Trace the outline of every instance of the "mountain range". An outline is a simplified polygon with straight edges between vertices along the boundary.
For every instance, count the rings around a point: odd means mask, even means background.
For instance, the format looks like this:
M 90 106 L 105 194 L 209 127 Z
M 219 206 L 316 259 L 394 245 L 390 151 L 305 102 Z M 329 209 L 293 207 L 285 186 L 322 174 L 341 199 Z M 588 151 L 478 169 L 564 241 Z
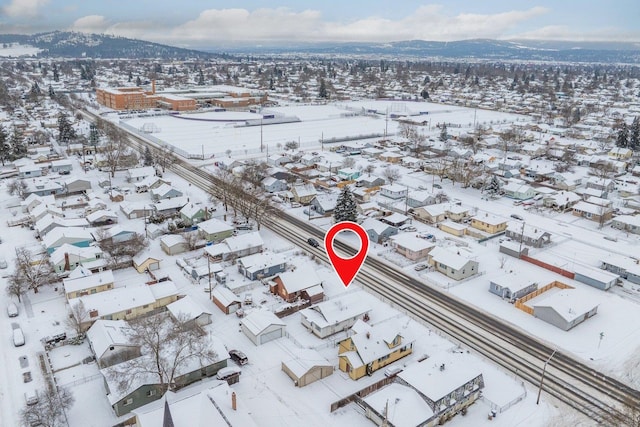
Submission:
M 430 58 L 449 59 L 551 61 L 609 63 L 640 63 L 640 43 L 608 42 L 526 41 L 509 41 L 482 39 L 442 42 L 417 40 L 382 43 L 364 42 L 326 43 L 250 44 L 239 45 L 234 43 L 196 50 L 171 46 L 157 43 L 102 34 L 56 31 L 30 35 L 0 34 L 0 45 L 16 43 L 41 49 L 38 57 L 137 58 L 154 58 L 173 59 L 226 57 L 230 54 L 239 56 L 248 54 L 259 55 L 297 55 L 331 57 L 355 56 L 373 58 L 405 58 L 417 60 Z

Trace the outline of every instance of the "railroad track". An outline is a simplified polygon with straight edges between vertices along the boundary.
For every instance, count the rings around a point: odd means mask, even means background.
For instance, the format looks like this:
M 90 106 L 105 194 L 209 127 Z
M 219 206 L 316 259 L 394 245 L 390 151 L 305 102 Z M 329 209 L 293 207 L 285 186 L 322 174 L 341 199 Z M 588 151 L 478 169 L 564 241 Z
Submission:
M 601 425 L 625 425 L 638 427 L 638 420 L 632 420 L 624 408 L 640 402 L 640 392 L 614 378 L 597 371 L 584 363 L 492 315 L 451 295 L 417 280 L 374 256 L 369 256 L 359 274 L 358 281 L 413 316 L 426 322 L 452 337 L 460 343 L 537 387 L 540 382 L 545 362 L 554 354 L 545 371 L 543 390 Z M 288 240 L 306 247 L 306 240 L 310 235 L 324 241 L 324 232 L 309 223 L 282 211 L 277 218 L 266 219 L 264 225 Z M 217 177 L 190 164 L 176 156 L 175 161 L 170 167 L 173 172 L 215 196 Z M 145 146 L 156 146 L 135 134 L 129 133 L 132 146 L 143 152 Z M 356 250 L 336 238 L 333 245 L 347 254 L 355 254 Z M 321 259 L 327 261 L 323 249 L 306 248 Z

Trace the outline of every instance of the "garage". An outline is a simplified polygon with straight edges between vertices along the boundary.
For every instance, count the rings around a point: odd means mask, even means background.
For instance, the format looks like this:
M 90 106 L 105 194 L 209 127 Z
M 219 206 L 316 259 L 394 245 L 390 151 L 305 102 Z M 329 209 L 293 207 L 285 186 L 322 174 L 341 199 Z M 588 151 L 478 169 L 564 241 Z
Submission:
M 285 333 L 285 323 L 272 312 L 265 310 L 254 310 L 241 320 L 241 328 L 244 334 L 257 346 L 261 345 L 273 340 L 283 337 Z

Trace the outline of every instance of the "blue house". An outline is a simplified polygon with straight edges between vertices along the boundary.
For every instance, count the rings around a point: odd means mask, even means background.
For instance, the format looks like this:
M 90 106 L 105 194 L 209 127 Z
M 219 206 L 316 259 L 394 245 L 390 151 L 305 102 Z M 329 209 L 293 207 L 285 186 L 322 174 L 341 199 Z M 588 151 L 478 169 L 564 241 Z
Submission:
M 151 195 L 154 200 L 171 199 L 176 197 L 180 197 L 184 194 L 177 189 L 167 184 L 163 184 L 158 187 L 150 190 Z
M 377 243 L 381 243 L 389 239 L 393 235 L 398 234 L 398 229 L 395 227 L 384 223 L 376 219 L 368 218 L 361 224 L 367 233 L 371 242 Z
M 48 253 L 50 254 L 57 248 L 66 243 L 79 247 L 89 247 L 94 240 L 94 239 L 90 231 L 84 228 L 76 227 L 58 227 L 53 229 L 43 237 L 43 243 Z
M 538 286 L 538 283 L 532 281 L 525 276 L 519 276 L 514 273 L 507 273 L 491 280 L 489 290 L 490 292 L 503 298 L 503 299 L 514 300 L 521 298 L 537 290 Z
M 241 258 L 238 261 L 238 271 L 250 280 L 256 280 L 277 275 L 285 271 L 286 269 L 286 263 L 284 258 L 278 254 L 267 252 L 258 253 Z
M 338 176 L 345 180 L 355 180 L 360 177 L 361 173 L 361 171 L 357 169 L 353 168 L 344 168 L 338 170 Z

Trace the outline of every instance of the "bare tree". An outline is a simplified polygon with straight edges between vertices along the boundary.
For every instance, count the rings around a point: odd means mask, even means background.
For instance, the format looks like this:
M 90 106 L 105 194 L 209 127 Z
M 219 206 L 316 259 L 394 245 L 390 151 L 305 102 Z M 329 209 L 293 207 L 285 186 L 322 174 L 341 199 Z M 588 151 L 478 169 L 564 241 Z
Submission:
M 96 237 L 98 240 L 98 245 L 103 251 L 109 255 L 109 264 L 112 269 L 122 268 L 125 263 L 146 247 L 148 246 L 148 242 L 144 235 L 135 232 L 128 240 L 122 241 L 114 241 L 111 237 L 107 235 L 107 229 L 100 229 L 96 231 Z
M 244 165 L 243 171 L 241 176 L 241 180 L 250 184 L 255 188 L 260 188 L 262 181 L 267 175 L 267 170 L 269 167 L 266 162 L 259 162 L 251 161 Z
M 210 188 L 210 193 L 216 198 L 222 202 L 226 212 L 231 208 L 234 209 L 234 216 L 235 214 L 235 195 L 240 185 L 237 178 L 227 169 L 218 169 L 214 174 L 217 180 Z
M 392 184 L 396 181 L 400 179 L 401 175 L 399 170 L 398 168 L 390 167 L 386 167 L 383 172 L 383 176 L 388 180 L 390 184 Z
M 376 168 L 371 163 L 364 168 L 364 172 L 367 173 L 367 176 L 370 176 L 372 172 L 374 172 Z
M 38 288 L 43 285 L 53 283 L 58 280 L 57 276 L 51 263 L 48 258 L 36 259 L 28 249 L 22 247 L 15 250 L 16 253 L 14 273 L 9 276 L 8 280 L 11 294 L 17 296 L 20 301 L 20 295 L 23 295 L 28 289 L 32 289 L 37 294 Z
M 355 166 L 355 159 L 352 157 L 346 157 L 342 162 L 342 167 L 345 168 L 351 168 Z
M 8 183 L 7 189 L 10 195 L 16 195 L 22 199 L 22 200 L 26 199 L 27 195 L 28 187 L 26 183 L 21 179 L 16 178 Z
M 20 412 L 20 418 L 23 425 L 30 426 L 38 425 L 45 427 L 55 427 L 67 425 L 64 414 L 73 406 L 75 399 L 72 393 L 66 387 L 57 387 L 57 390 L 51 387 L 49 387 L 38 393 L 38 402 L 32 405 L 26 405 Z
M 73 328 L 77 335 L 81 335 L 85 330 L 85 324 L 89 319 L 89 313 L 84 304 L 83 301 L 78 299 L 77 301 L 73 301 L 73 304 L 70 304 L 70 307 L 66 323 L 70 328 Z
M 109 171 L 112 177 L 115 177 L 115 172 L 120 165 L 121 158 L 129 151 L 128 142 L 128 134 L 120 128 L 110 123 L 106 122 L 105 121 L 104 130 L 106 137 L 106 142 L 103 148 L 103 154 L 105 157 Z
M 161 167 L 163 173 L 165 173 L 167 167 L 170 165 L 175 154 L 174 155 L 175 148 L 172 146 L 164 146 L 160 147 L 154 147 L 151 151 L 153 160 L 157 165 Z
M 157 377 L 157 382 L 163 390 L 176 388 L 175 380 L 180 371 L 187 366 L 206 366 L 215 360 L 219 356 L 212 350 L 209 337 L 195 323 L 187 322 L 185 318 L 173 319 L 166 312 L 155 315 L 136 318 L 130 322 L 130 330 L 126 333 L 131 342 L 141 346 L 142 356 L 114 366 L 111 371 L 112 379 L 120 390 L 128 390 L 130 386 L 140 376 L 153 375 Z

